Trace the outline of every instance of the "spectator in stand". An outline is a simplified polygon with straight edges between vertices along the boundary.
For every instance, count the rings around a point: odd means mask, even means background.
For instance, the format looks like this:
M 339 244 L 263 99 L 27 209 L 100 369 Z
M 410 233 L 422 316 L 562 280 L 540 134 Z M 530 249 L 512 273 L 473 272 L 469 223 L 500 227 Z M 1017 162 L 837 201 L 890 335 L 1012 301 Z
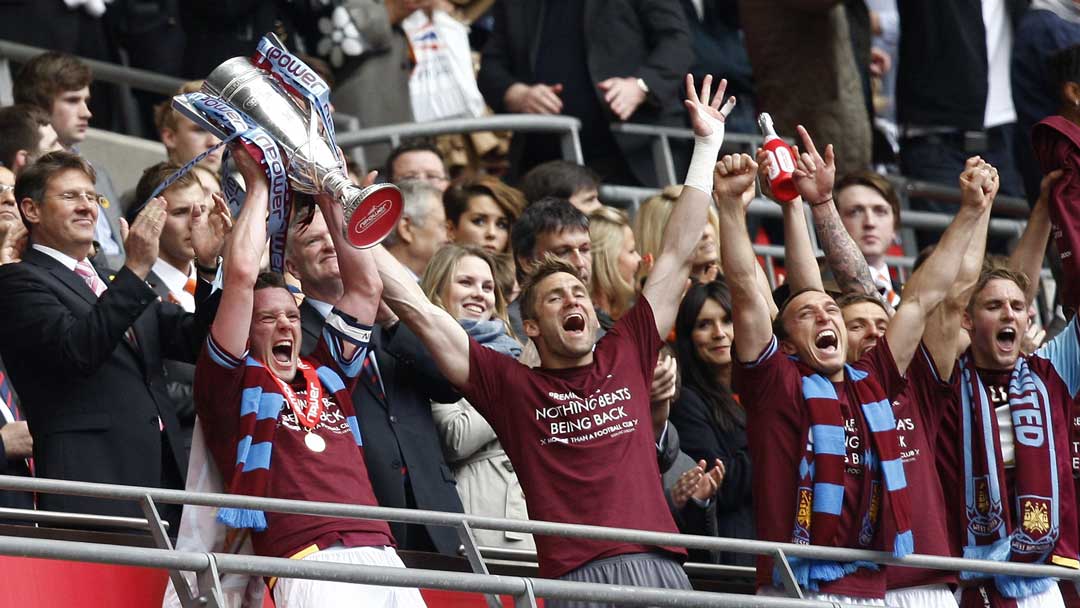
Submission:
M 225 283 L 219 312 L 197 363 L 196 402 L 205 438 L 229 493 L 250 496 L 377 505 L 364 460 L 365 447 L 350 396 L 360 376 L 378 306 L 380 286 L 369 252 L 349 246 L 342 235 L 342 207 L 327 196 L 317 199 L 331 237 L 342 253 L 338 261 L 346 287 L 332 308 L 312 356 L 301 356 L 301 314 L 281 275 L 258 272 L 267 236 L 268 183 L 259 164 L 238 147 L 234 157 L 247 186 L 247 200 L 237 220 L 225 265 Z M 217 520 L 234 529 L 250 529 L 256 555 L 313 561 L 402 568 L 387 522 L 345 518 L 324 518 L 222 507 Z M 283 606 L 329 606 L 358 605 L 423 607 L 424 603 L 417 589 L 290 579 L 271 581 L 276 604 Z M 252 410 L 247 408 L 252 394 L 256 395 Z
M 218 138 L 173 108 L 170 99 L 158 105 L 155 109 L 154 122 L 160 139 L 165 146 L 169 161 L 182 167 L 199 155 L 220 143 Z M 215 174 L 220 170 L 223 151 L 222 147 L 201 160 L 199 164 Z M 185 82 L 175 93 L 179 95 L 201 91 L 203 80 Z M 138 198 L 136 202 L 141 202 Z
M 856 61 L 852 43 L 852 33 L 844 4 L 835 0 L 784 0 L 779 3 L 739 0 L 739 17 L 753 69 L 759 110 L 770 112 L 779 135 L 789 137 L 793 135 L 797 123 L 802 121 L 825 143 L 834 143 L 839 150 L 838 167 L 842 174 L 869 167 L 871 160 L 871 120 L 868 114 L 860 73 L 866 68 Z M 799 57 L 815 57 L 813 62 L 798 61 Z
M 214 257 L 199 261 L 195 256 L 197 239 L 209 237 L 222 246 L 230 224 L 228 208 L 220 197 L 209 198 L 194 172 L 186 172 L 159 195 L 166 200 L 166 217 L 159 240 L 158 255 L 145 281 L 163 301 L 174 303 L 190 314 L 196 311 L 195 293 L 199 271 L 210 276 L 216 269 L 221 250 L 214 251 L 212 244 L 199 243 L 199 250 Z M 195 421 L 195 411 L 192 392 L 195 365 L 187 361 L 164 359 L 166 389 L 173 402 L 183 435 L 185 454 L 190 453 L 191 439 Z M 150 196 L 159 185 L 181 168 L 177 165 L 166 161 L 154 165 L 145 170 L 135 189 L 135 201 L 151 201 Z M 193 229 L 201 222 L 209 222 L 211 208 L 208 202 L 214 205 L 214 224 L 208 226 L 211 230 Z M 132 205 L 128 213 L 128 223 L 133 223 L 144 204 Z
M 192 168 L 192 172 L 198 178 L 204 189 L 208 199 L 215 194 L 222 194 L 220 179 L 218 174 L 200 165 L 197 165 Z
M 391 183 L 398 184 L 407 181 L 421 181 L 429 183 L 441 192 L 445 192 L 450 183 L 444 161 L 438 149 L 432 144 L 424 140 L 419 140 L 403 144 L 394 149 L 387 158 L 386 167 L 386 175 Z
M 649 198 L 639 207 L 634 219 L 634 232 L 638 249 L 642 256 L 639 278 L 646 276 L 661 248 L 663 235 L 674 204 L 681 192 L 681 186 L 669 186 L 660 193 Z M 691 278 L 700 283 L 709 283 L 717 278 L 720 264 L 717 237 L 719 231 L 716 210 L 710 207 L 708 221 L 704 227 L 697 247 L 692 258 Z
M 590 286 L 590 296 L 596 307 L 598 322 L 605 331 L 610 330 L 618 319 L 629 310 L 638 294 L 637 276 L 642 256 L 637 252 L 634 234 L 625 213 L 611 208 L 601 207 L 591 214 L 589 220 L 589 235 L 592 246 L 593 268 Z
M 92 115 L 88 107 L 92 77 L 90 68 L 73 56 L 55 52 L 47 52 L 35 57 L 25 64 L 14 79 L 13 92 L 15 102 L 35 105 L 49 113 L 51 124 L 63 149 L 78 154 L 77 145 L 85 140 Z M 94 236 L 98 256 L 104 255 L 103 262 L 110 268 L 120 268 L 124 262 L 124 245 L 119 221 L 124 216 L 115 189 L 107 172 L 102 168 L 95 168 L 96 174 L 95 192 L 100 196 Z
M 664 248 L 638 302 L 598 344 L 595 340 L 597 325 L 586 286 L 574 266 L 550 257 L 534 265 L 521 297 L 526 332 L 540 353 L 541 367 L 533 369 L 479 346 L 447 312 L 428 302 L 402 266 L 380 247 L 374 253 L 384 285 L 383 299 L 424 341 L 440 369 L 492 425 L 511 459 L 528 499 L 530 519 L 672 532 L 676 530 L 660 487 L 655 438 L 648 393 L 663 337 L 671 328 L 690 267 L 688 261 L 695 244 L 678 235 L 706 220 L 712 169 L 723 139 L 723 120 L 735 101 L 732 97 L 722 109 L 723 81 L 710 104 L 711 79 L 705 78 L 700 102 L 689 76 L 686 91 L 696 137 L 694 155 L 683 194 L 670 221 Z M 686 589 L 690 584 L 678 562 L 686 556 L 682 549 L 615 542 L 536 536 L 540 576 L 573 581 Z M 548 601 L 547 606 L 558 608 L 575 603 Z M 612 509 L 630 499 L 634 509 Z M 587 407 L 587 401 L 608 404 L 597 408 Z
M 478 85 L 488 104 L 498 113 L 508 112 L 572 116 L 582 120 L 581 142 L 585 163 L 610 183 L 659 186 L 647 138 L 622 136 L 613 133 L 610 126 L 625 122 L 673 126 L 683 125 L 683 116 L 678 105 L 680 81 L 694 58 L 683 8 L 670 0 L 641 0 L 631 4 L 528 0 L 514 3 L 500 2 L 493 6 L 495 28 L 483 50 Z M 557 136 L 520 135 L 512 141 L 510 160 L 516 178 L 539 163 L 560 157 Z
M 889 248 L 897 242 L 900 223 L 900 209 L 899 198 L 891 184 L 885 177 L 868 170 L 863 170 L 846 175 L 837 182 L 834 189 L 836 208 L 843 226 L 854 241 L 868 266 L 871 277 L 878 291 L 887 303 L 894 308 L 900 304 L 901 284 L 892 277 L 885 260 Z M 818 219 L 821 214 L 815 213 L 815 228 L 821 233 Z M 823 245 L 827 248 L 836 244 L 831 242 Z
M 1029 201 L 1034 202 L 1041 191 L 1039 186 L 1043 176 L 1031 146 L 1031 129 L 1038 122 L 1058 112 L 1061 101 L 1057 77 L 1050 62 L 1056 54 L 1080 43 L 1080 6 L 1070 0 L 1035 0 L 1017 24 L 1011 63 L 1011 77 L 1012 93 L 1017 115 L 1017 131 L 1016 146 L 1017 160 Z
M 1010 58 L 1014 37 L 1014 25 L 1028 4 L 1023 0 L 991 0 L 959 3 L 930 0 L 903 0 L 897 5 L 900 16 L 900 42 L 896 100 L 901 136 L 901 171 L 905 177 L 950 185 L 962 171 L 968 157 L 978 154 L 998 170 L 1002 194 L 1021 197 L 1025 190 L 1014 160 L 1017 116 L 1010 86 Z M 914 199 L 911 208 L 954 214 L 956 204 Z M 919 231 L 920 247 L 936 241 L 937 233 Z
M 360 381 L 352 395 L 352 403 L 363 431 L 365 461 L 378 504 L 388 507 L 463 512 L 449 467 L 444 459 L 431 408 L 432 401 L 450 403 L 457 401 L 461 396 L 437 373 L 429 355 L 408 328 L 395 324 L 394 320 L 379 320 L 387 326 L 376 325 L 373 329 Z M 309 221 L 303 217 L 294 218 L 287 241 L 286 268 L 300 283 L 305 298 L 299 308 L 303 340 L 300 354 L 307 356 L 314 351 L 333 307 L 342 296 L 344 288 L 335 245 L 322 213 L 315 209 Z M 391 529 L 400 549 L 435 550 L 447 555 L 455 555 L 460 542 L 454 530 L 446 527 L 391 523 Z M 370 184 L 375 177 L 371 174 L 363 183 Z
M 751 465 L 746 427 L 746 413 L 731 390 L 732 350 L 734 339 L 730 293 L 725 282 L 714 282 L 693 285 L 683 298 L 675 324 L 676 339 L 675 346 L 682 378 L 681 393 L 672 408 L 670 419 L 679 433 L 681 449 L 707 471 L 719 466 L 723 472 L 723 482 L 714 498 L 715 508 L 707 512 L 715 521 L 690 520 L 691 526 L 685 533 L 702 533 L 710 530 L 720 537 L 755 539 L 755 533 L 751 495 Z M 718 563 L 745 566 L 754 565 L 755 556 L 725 552 L 717 556 Z
M 33 444 L 31 434 L 20 407 L 20 402 L 4 365 L 0 361 L 0 474 L 30 477 L 33 473 L 30 466 Z M 27 244 L 27 232 L 18 210 L 14 195 L 15 175 L 9 168 L 0 166 L 0 265 L 18 262 Z M 0 506 L 9 508 L 34 509 L 34 493 L 9 491 L 0 491 Z
M 55 131 L 51 125 L 49 114 L 36 105 L 17 104 L 0 108 L 0 164 L 10 169 L 16 176 L 27 166 L 46 153 L 62 149 Z
M 164 389 L 163 358 L 193 361 L 211 321 L 213 306 L 202 306 L 194 316 L 173 303 L 161 302 L 145 280 L 158 256 L 161 231 L 165 223 L 167 202 L 159 197 L 149 202 L 125 233 L 130 256 L 109 284 L 87 258 L 93 244 L 95 223 L 100 207 L 94 187 L 94 169 L 78 155 L 61 151 L 45 155 L 19 175 L 15 193 L 33 244 L 19 264 L 0 265 L 0 314 L 8 321 L 0 327 L 0 348 L 34 435 L 35 465 L 39 476 L 117 484 L 182 488 L 187 463 L 174 407 Z M 41 495 L 38 506 L 48 510 L 143 517 L 135 504 L 71 496 Z M 175 525 L 179 511 L 165 506 L 165 516 Z M 214 274 L 200 275 L 207 290 Z M 204 259 L 215 259 L 209 252 L 196 251 Z
M 526 202 L 521 192 L 492 177 L 480 176 L 451 187 L 443 194 L 443 203 L 450 241 L 460 245 L 472 245 L 480 247 L 493 254 L 507 253 L 510 249 L 510 233 L 512 226 L 525 209 Z
M 521 182 L 522 191 L 529 205 L 548 197 L 565 198 L 587 216 L 603 205 L 599 199 L 598 189 L 600 185 L 600 178 L 596 173 L 586 166 L 562 160 L 553 160 L 538 165 L 525 174 Z
M 839 307 L 824 291 L 806 227 L 801 198 L 784 206 L 788 276 L 792 292 L 774 323 L 770 320 L 766 301 L 753 281 L 757 265 L 745 227 L 745 205 L 754 195 L 754 163 L 747 156 L 741 161 L 725 157 L 718 174 L 715 196 L 720 207 L 724 271 L 731 285 L 736 336 L 734 386 L 746 408 L 754 475 L 755 518 L 759 539 L 889 551 L 900 556 L 915 550 L 911 531 L 912 503 L 908 493 L 896 424 L 889 403 L 903 389 L 903 377 L 915 355 L 928 313 L 940 303 L 956 277 L 959 259 L 989 201 L 987 197 L 968 198 L 936 250 L 908 284 L 917 296 L 905 299 L 890 325 L 885 340 L 855 366 L 846 366 L 847 335 Z M 795 577 L 813 599 L 846 603 L 880 603 L 886 592 L 885 573 L 853 564 L 801 559 L 794 566 Z M 830 145 L 823 160 L 804 130 L 805 155 L 798 159 L 798 190 L 811 204 L 822 205 L 829 200 L 836 167 Z M 776 596 L 771 559 L 758 561 L 759 594 Z M 881 490 L 880 509 L 867 510 L 868 494 L 876 484 Z M 759 150 L 762 174 L 769 169 L 768 157 Z M 835 493 L 822 492 L 824 483 L 843 488 Z M 979 185 L 992 174 L 987 170 L 979 172 Z M 809 509 L 795 509 L 801 501 Z
M 462 398 L 453 404 L 431 403 L 433 416 L 442 441 L 443 451 L 451 467 L 465 513 L 473 515 L 528 519 L 524 495 L 514 470 L 492 427 L 466 399 Z M 454 317 L 471 337 L 492 350 L 514 358 L 522 353 L 522 345 L 509 334 L 505 300 L 495 280 L 496 261 L 493 255 L 474 246 L 447 245 L 437 252 L 426 270 L 420 285 L 428 299 Z M 480 545 L 529 550 L 536 549 L 531 535 L 497 530 L 475 530 L 475 534 Z
M 441 190 L 428 182 L 414 179 L 397 183 L 402 193 L 404 204 L 402 215 L 396 226 L 383 243 L 387 250 L 405 266 L 418 280 L 434 252 L 447 242 L 447 225 Z
M 698 80 L 708 74 L 723 75 L 728 81 L 728 92 L 740 99 L 728 121 L 728 127 L 732 132 L 745 133 L 756 133 L 758 128 L 756 121 L 754 87 L 751 65 L 740 29 L 737 3 L 726 0 L 680 0 L 689 27 L 695 59 L 690 71 Z

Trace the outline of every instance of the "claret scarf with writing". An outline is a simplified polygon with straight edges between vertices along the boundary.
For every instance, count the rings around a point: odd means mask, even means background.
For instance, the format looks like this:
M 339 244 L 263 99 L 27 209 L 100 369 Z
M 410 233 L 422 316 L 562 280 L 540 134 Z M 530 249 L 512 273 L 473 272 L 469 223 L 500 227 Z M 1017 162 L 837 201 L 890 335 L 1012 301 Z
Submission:
M 228 493 L 265 497 L 268 485 L 274 434 L 285 399 L 270 370 L 250 355 L 244 359 L 243 390 L 239 407 L 240 420 L 237 435 L 236 463 L 227 487 Z M 304 363 L 315 368 L 323 389 L 330 392 L 347 421 L 358 449 L 363 450 L 360 431 L 349 392 L 338 374 L 330 368 L 302 358 Z M 217 517 L 220 522 L 232 528 L 251 528 L 257 532 L 268 528 L 265 513 L 260 510 L 232 508 L 220 508 Z M 232 358 L 208 340 L 212 357 Z
M 807 413 L 808 427 L 804 431 L 806 446 L 799 468 L 799 483 L 792 543 L 837 546 L 840 541 L 840 521 L 844 503 L 846 440 L 843 415 L 835 386 L 830 380 L 796 360 L 802 379 L 802 396 Z M 909 522 L 909 500 L 899 441 L 890 402 L 879 382 L 868 373 L 847 365 L 845 369 L 845 385 L 853 388 L 871 438 L 865 453 L 867 473 L 864 477 L 857 537 L 860 548 L 871 548 L 877 521 L 885 521 L 885 530 L 893 533 L 892 550 L 894 555 L 903 556 L 914 552 L 914 541 Z M 877 569 L 877 565 L 867 562 L 840 562 L 788 558 L 797 581 L 810 590 L 818 590 L 819 584 L 843 578 L 861 568 Z M 889 514 L 889 521 L 879 517 L 884 512 Z M 879 491 L 883 480 L 885 492 Z M 779 573 L 774 571 L 774 579 L 778 580 Z
M 1079 566 L 1075 555 L 1065 555 L 1058 545 L 1062 537 L 1061 488 L 1073 480 L 1060 478 L 1051 398 L 1043 380 L 1031 370 L 1026 357 L 1018 358 L 1011 375 L 1008 390 L 1009 407 L 1014 426 L 1015 462 L 1014 487 L 1009 490 L 1001 457 L 1000 433 L 994 408 L 969 352 L 961 358 L 961 385 L 962 431 L 965 483 L 964 558 L 1051 564 L 1074 568 Z M 1006 598 L 1024 598 L 1044 592 L 1056 583 L 1050 578 L 1033 578 L 999 575 L 993 577 L 997 590 Z M 987 578 L 983 573 L 960 573 L 964 580 Z

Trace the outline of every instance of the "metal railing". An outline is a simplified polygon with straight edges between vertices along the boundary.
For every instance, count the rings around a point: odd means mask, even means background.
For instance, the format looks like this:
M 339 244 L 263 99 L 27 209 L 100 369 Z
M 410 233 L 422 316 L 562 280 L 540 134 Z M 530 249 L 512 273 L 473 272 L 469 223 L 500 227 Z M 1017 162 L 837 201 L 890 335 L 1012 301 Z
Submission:
M 689 606 L 726 606 L 747 605 L 748 595 L 615 587 L 524 577 L 512 578 L 489 575 L 471 532 L 473 528 L 634 543 L 655 546 L 670 546 L 771 556 L 778 562 L 790 599 L 753 598 L 752 603 L 764 606 L 827 606 L 831 604 L 798 601 L 803 595 L 788 566 L 787 556 L 836 561 L 864 561 L 901 566 L 1080 581 L 1080 571 L 1051 566 L 921 555 L 898 558 L 889 553 L 874 551 L 599 527 L 586 525 L 497 518 L 455 513 L 302 501 L 57 480 L 0 476 L 0 489 L 65 494 L 139 502 L 150 521 L 160 523 L 156 502 L 214 507 L 252 508 L 273 512 L 380 520 L 453 527 L 458 530 L 474 574 L 333 565 L 267 557 L 175 551 L 160 525 L 152 529 L 160 549 L 97 545 L 55 540 L 0 537 L 0 554 L 146 566 L 170 569 L 176 589 L 189 589 L 180 571 L 200 573 L 199 588 L 187 598 L 191 603 L 220 595 L 219 573 L 303 578 L 514 595 L 518 606 L 531 606 L 535 597 L 617 602 L 633 605 Z

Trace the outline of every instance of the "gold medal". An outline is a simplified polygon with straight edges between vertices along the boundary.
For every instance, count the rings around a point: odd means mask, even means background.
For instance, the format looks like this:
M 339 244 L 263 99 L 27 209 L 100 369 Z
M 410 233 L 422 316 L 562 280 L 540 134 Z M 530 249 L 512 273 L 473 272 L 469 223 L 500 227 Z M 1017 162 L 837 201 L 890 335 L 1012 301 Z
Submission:
M 312 451 L 318 453 L 325 451 L 326 447 L 326 443 L 323 438 L 311 432 L 308 432 L 305 437 L 304 441 L 307 448 Z

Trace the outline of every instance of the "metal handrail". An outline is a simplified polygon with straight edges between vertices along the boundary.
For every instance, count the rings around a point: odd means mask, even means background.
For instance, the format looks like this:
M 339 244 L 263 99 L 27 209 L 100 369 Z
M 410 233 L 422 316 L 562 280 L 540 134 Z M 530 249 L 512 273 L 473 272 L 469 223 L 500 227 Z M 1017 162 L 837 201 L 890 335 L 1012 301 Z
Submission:
M 122 500 L 142 500 L 149 496 L 155 502 L 201 506 L 243 508 L 285 513 L 354 518 L 457 527 L 464 523 L 473 528 L 661 546 L 670 546 L 761 555 L 775 555 L 778 550 L 795 557 L 836 561 L 868 561 L 877 563 L 952 571 L 965 571 L 1035 577 L 1050 577 L 1080 581 L 1080 571 L 1053 566 L 979 560 L 916 554 L 900 558 L 886 552 L 730 538 L 689 535 L 578 524 L 499 518 L 447 512 L 293 500 L 107 484 L 41 478 L 40 479 L 0 475 L 0 490 L 30 491 Z

